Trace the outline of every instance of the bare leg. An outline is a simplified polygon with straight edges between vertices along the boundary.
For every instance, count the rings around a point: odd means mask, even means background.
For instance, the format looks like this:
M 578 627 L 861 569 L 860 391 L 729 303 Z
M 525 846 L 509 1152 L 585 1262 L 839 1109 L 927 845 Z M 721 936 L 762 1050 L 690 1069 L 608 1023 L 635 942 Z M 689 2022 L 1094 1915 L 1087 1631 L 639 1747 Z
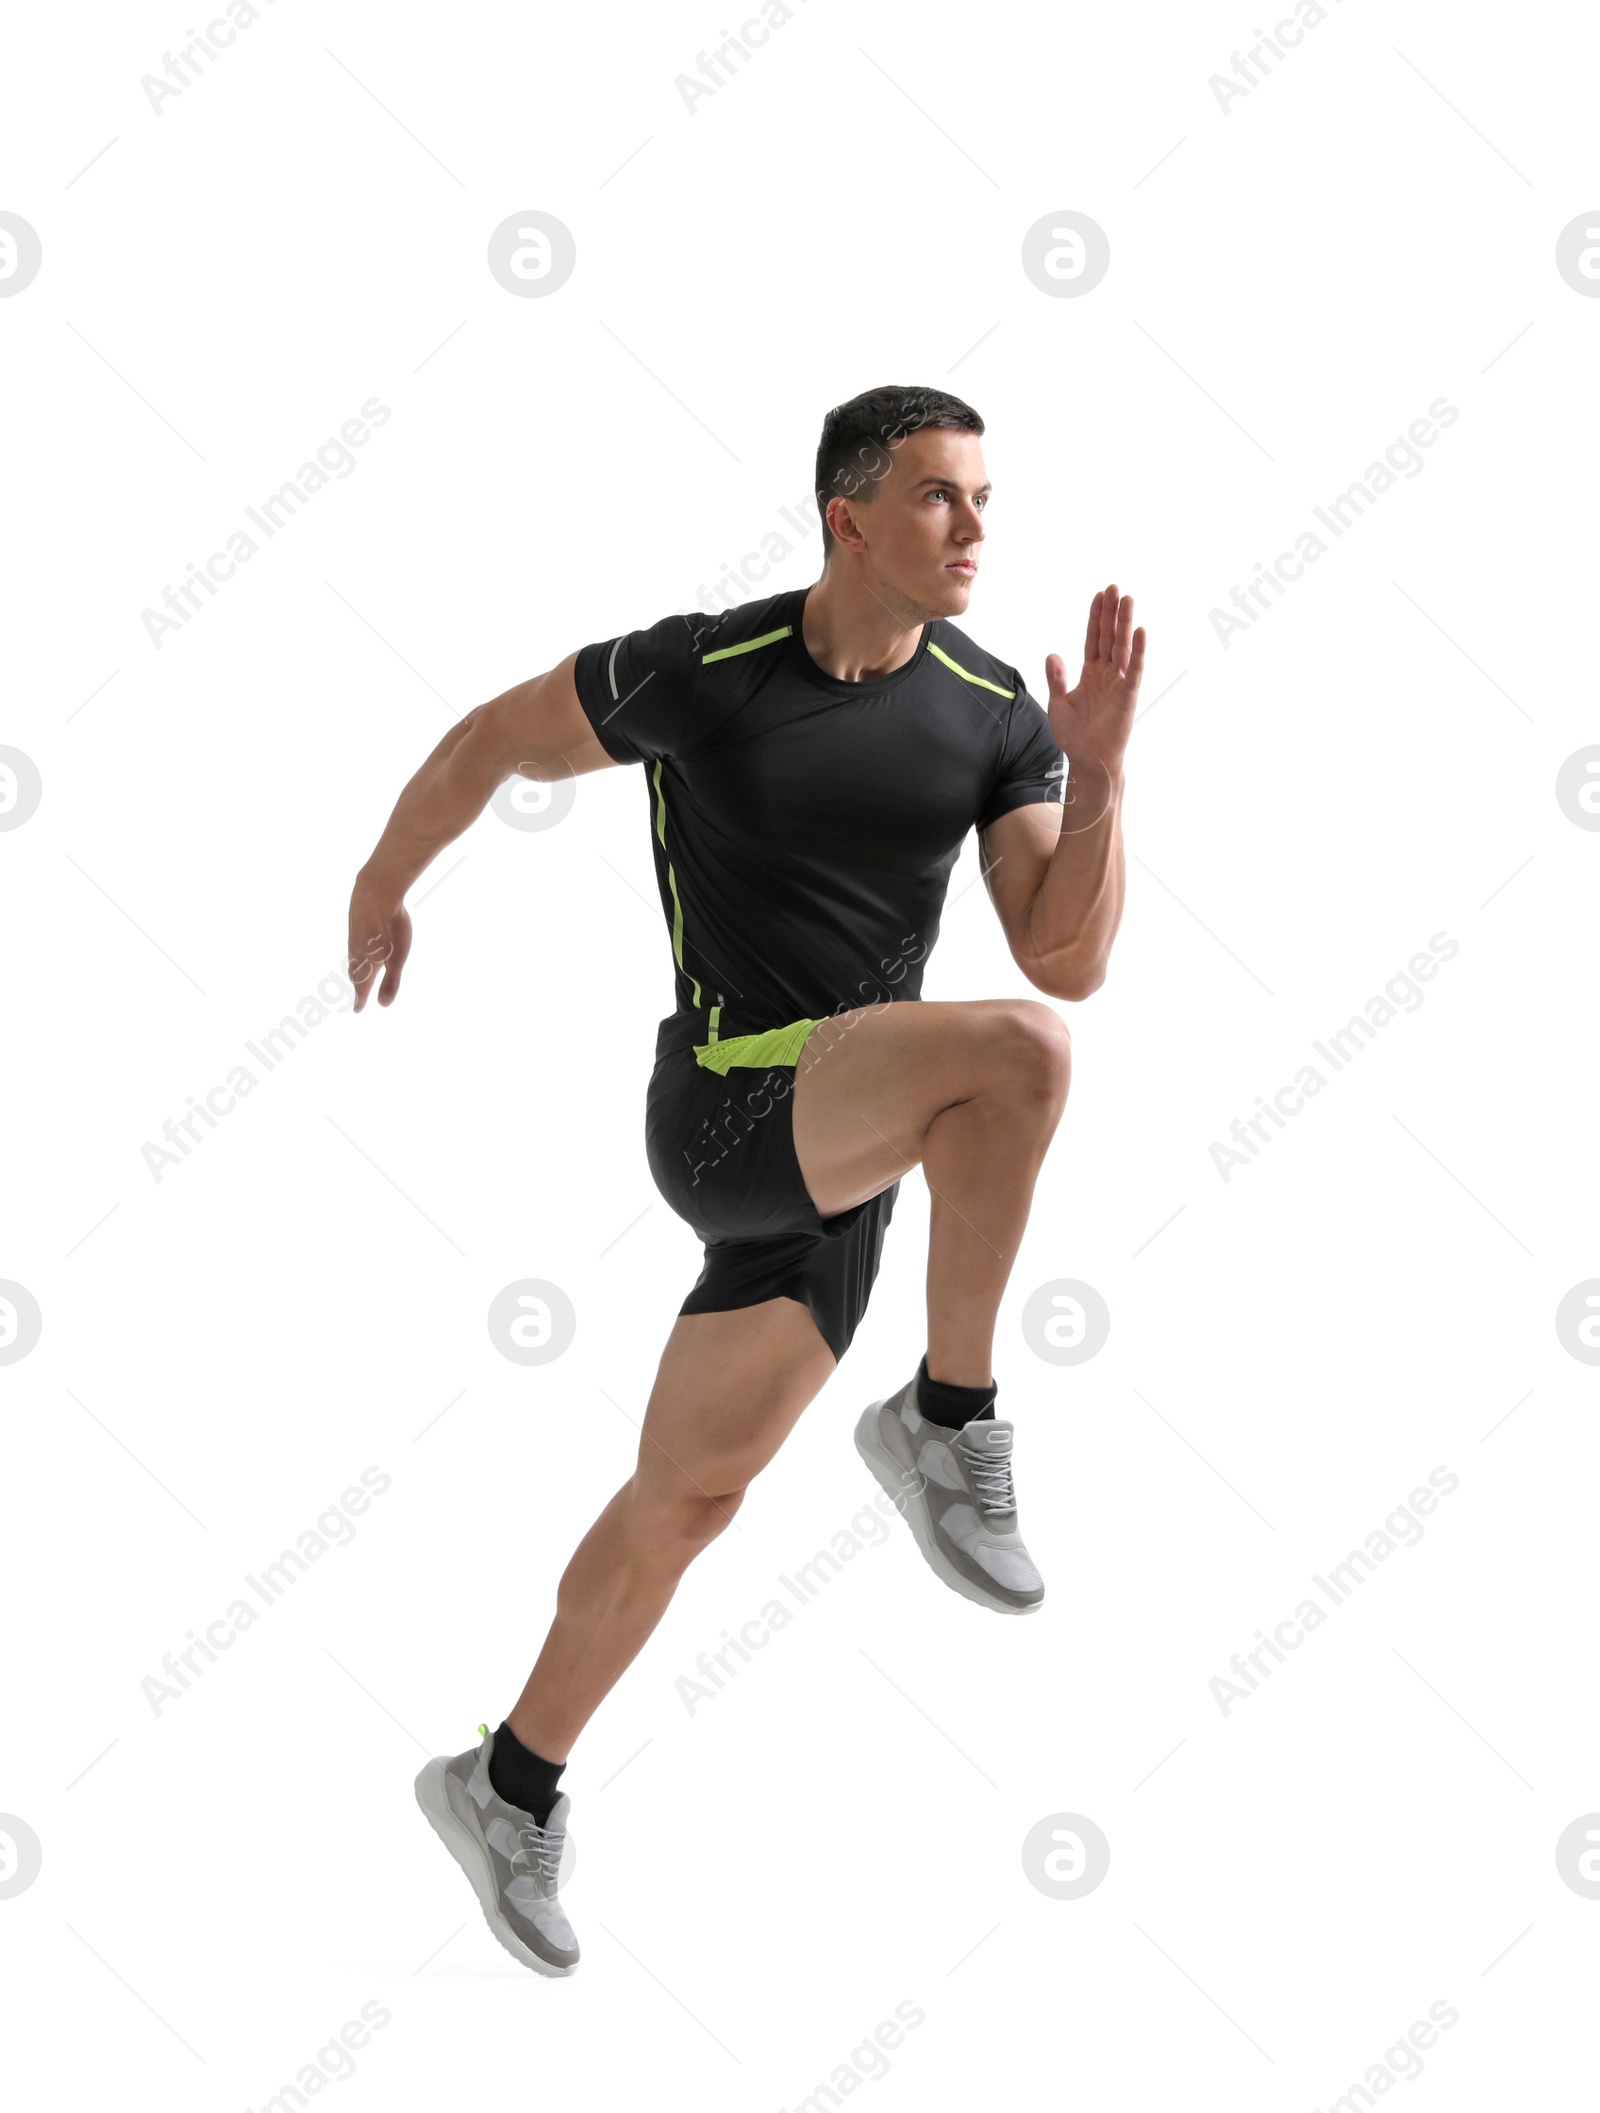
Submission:
M 804 1304 L 782 1297 L 737 1311 L 679 1316 L 666 1344 L 646 1411 L 635 1473 L 610 1501 L 572 1556 L 558 1587 L 556 1616 L 522 1694 L 507 1720 L 519 1741 L 550 1761 L 565 1762 L 578 1734 L 657 1625 L 690 1561 L 729 1525 L 751 1478 L 770 1461 L 836 1362 Z
M 988 1385 L 994 1318 L 1028 1214 L 1037 1173 L 1065 1103 L 1070 1040 L 1058 1014 L 1030 1000 L 868 1007 L 823 1023 L 809 1037 L 797 1068 L 793 1120 L 797 1152 L 808 1190 L 825 1217 L 878 1193 L 915 1164 L 923 1164 L 933 1196 L 928 1269 L 929 1367 L 934 1377 L 959 1385 Z M 785 1297 L 738 1311 L 678 1317 L 666 1346 L 646 1411 L 637 1467 L 580 1543 L 559 1583 L 555 1621 L 508 1723 L 520 1741 L 550 1761 L 564 1762 L 584 1725 L 654 1630 L 688 1564 L 728 1526 L 749 1482 L 772 1458 L 835 1364 L 807 1308 Z
M 1036 1177 L 1065 1105 L 1070 1078 L 1070 1035 L 1057 1013 L 1033 1000 L 891 1005 L 841 1015 L 812 1030 L 797 1066 L 794 1108 L 795 1147 L 810 1192 L 824 1216 L 846 1209 L 921 1162 L 932 1196 L 927 1284 L 929 1374 L 954 1385 L 989 1386 L 994 1320 L 1029 1214 Z
M 927 1127 L 921 1161 L 930 1192 L 930 1232 L 927 1278 L 929 1375 L 963 1387 L 991 1384 L 994 1321 L 1029 1215 L 1037 1174 L 1064 1107 L 1071 1059 L 1064 1026 L 1060 1045 L 1025 1035 L 1004 1061 L 1005 1084 L 943 1109 Z

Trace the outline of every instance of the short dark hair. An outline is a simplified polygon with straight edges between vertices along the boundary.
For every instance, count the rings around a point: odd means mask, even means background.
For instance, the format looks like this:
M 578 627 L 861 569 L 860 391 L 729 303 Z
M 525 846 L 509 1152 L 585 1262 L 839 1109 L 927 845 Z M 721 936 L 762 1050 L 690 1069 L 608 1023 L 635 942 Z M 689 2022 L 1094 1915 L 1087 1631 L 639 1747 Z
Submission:
M 876 485 L 892 464 L 891 449 L 914 431 L 929 428 L 964 430 L 981 436 L 986 428 L 980 415 L 962 400 L 946 392 L 926 387 L 887 385 L 869 390 L 826 413 L 816 460 L 816 496 L 821 517 L 825 560 L 836 540 L 827 522 L 827 506 L 834 496 L 851 497 Z

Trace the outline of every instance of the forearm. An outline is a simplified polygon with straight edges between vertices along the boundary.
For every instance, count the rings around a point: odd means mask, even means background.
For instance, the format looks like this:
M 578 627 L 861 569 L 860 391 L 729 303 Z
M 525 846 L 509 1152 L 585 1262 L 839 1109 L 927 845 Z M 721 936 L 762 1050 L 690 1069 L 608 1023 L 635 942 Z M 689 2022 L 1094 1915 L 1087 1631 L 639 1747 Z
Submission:
M 436 855 L 478 819 L 499 782 L 482 738 L 482 705 L 454 725 L 405 786 L 377 843 L 361 871 L 402 897 Z
M 1100 985 L 1123 911 L 1125 868 L 1121 826 L 1123 773 L 1073 767 L 1069 780 L 1061 833 L 1029 912 L 1028 934 L 1041 985 L 1068 999 L 1086 996 Z

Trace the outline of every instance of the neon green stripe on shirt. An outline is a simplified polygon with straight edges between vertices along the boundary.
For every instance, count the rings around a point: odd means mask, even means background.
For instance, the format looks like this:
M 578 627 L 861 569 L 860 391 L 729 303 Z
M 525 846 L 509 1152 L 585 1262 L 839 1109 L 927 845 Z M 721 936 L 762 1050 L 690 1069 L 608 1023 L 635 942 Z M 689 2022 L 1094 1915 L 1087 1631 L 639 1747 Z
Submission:
M 792 626 L 785 626 L 753 639 L 711 652 L 702 657 L 702 665 L 755 650 L 773 642 L 792 635 Z
M 667 875 L 673 903 L 672 941 L 675 960 L 680 969 L 684 969 L 682 938 L 683 930 L 682 908 L 674 870 L 669 857 L 667 865 Z M 662 783 L 662 763 L 659 759 L 655 766 L 653 781 L 657 796 L 657 837 L 665 848 L 666 805 Z M 691 974 L 690 979 L 693 986 L 692 1002 L 698 1007 L 700 1001 L 700 984 Z
M 964 668 L 936 644 L 930 641 L 928 651 L 942 663 L 970 683 L 989 690 L 1007 699 L 1015 698 L 1015 692 L 976 675 Z

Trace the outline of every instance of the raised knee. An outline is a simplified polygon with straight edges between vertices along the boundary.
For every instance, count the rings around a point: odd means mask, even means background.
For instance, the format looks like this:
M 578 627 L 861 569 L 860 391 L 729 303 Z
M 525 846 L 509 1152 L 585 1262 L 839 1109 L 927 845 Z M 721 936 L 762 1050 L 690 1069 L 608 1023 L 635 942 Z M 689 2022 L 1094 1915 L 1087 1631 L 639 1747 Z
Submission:
M 1067 1025 L 1051 1007 L 1033 1000 L 1009 1000 L 997 1005 L 993 1027 L 999 1059 L 1011 1090 L 1047 1103 L 1064 1100 L 1071 1078 L 1071 1037 Z

